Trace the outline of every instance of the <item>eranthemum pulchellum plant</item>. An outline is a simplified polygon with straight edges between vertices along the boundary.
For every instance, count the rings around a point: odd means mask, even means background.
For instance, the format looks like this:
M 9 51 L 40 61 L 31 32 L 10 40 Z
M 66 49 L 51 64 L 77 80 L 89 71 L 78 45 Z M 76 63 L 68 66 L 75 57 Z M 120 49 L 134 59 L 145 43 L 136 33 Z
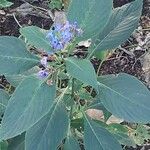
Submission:
M 111 114 L 128 122 L 135 123 L 140 123 L 144 124 L 150 122 L 150 91 L 137 79 L 130 75 L 123 73 L 116 75 L 97 76 L 90 60 L 93 56 L 97 56 L 102 51 L 107 50 L 111 50 L 116 48 L 129 37 L 136 27 L 140 18 L 142 7 L 142 0 L 137 0 L 118 8 L 113 8 L 113 4 L 112 0 L 72 0 L 66 14 L 66 20 L 62 22 L 55 22 L 49 31 L 33 26 L 24 27 L 20 29 L 20 33 L 26 40 L 26 45 L 21 39 L 10 36 L 0 36 L 0 74 L 4 74 L 12 86 L 16 87 L 14 92 L 9 96 L 4 90 L 0 91 L 1 100 L 0 111 L 4 115 L 2 119 L 0 131 L 0 140 L 3 142 L 7 140 L 9 144 L 8 149 L 44 150 L 54 150 L 60 148 L 66 150 L 79 150 L 82 141 L 86 150 L 121 150 L 121 144 L 126 145 L 133 145 L 128 135 L 128 130 L 120 125 L 107 125 L 106 122 Z M 91 38 L 92 43 L 88 50 L 86 58 L 82 59 L 73 56 L 77 42 Z M 104 121 L 102 122 L 92 119 L 85 113 L 89 109 L 98 109 L 103 111 L 104 115 Z M 37 53 L 31 53 L 31 47 L 35 47 Z M 92 89 L 95 91 L 93 95 L 88 91 Z

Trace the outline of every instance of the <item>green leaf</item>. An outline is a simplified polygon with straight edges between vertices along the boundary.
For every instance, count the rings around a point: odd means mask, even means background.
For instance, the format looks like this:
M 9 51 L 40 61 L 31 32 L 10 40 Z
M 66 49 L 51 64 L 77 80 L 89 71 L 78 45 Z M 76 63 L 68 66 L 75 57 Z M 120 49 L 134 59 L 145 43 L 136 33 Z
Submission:
M 63 139 L 64 139 L 67 134 L 67 132 L 69 124 L 69 118 L 66 110 L 64 106 L 61 101 L 57 100 L 59 101 L 53 103 L 53 106 L 48 114 L 42 118 L 39 122 L 29 129 L 26 134 L 26 149 L 29 150 L 34 150 L 32 149 L 41 150 L 47 150 L 48 148 L 52 150 L 56 150 L 59 145 Z
M 46 33 L 49 32 L 36 26 L 29 26 L 27 27 L 20 28 L 20 33 L 27 39 L 30 44 L 41 50 L 44 50 L 48 52 L 51 52 L 52 50 L 50 43 L 46 37 Z
M 126 129 L 123 125 L 117 124 L 111 124 L 107 125 L 107 124 L 101 121 L 97 120 L 92 120 L 102 127 L 107 129 L 117 140 L 120 144 L 130 146 L 135 146 L 135 143 L 133 139 L 129 137 L 127 127 Z
M 148 126 L 144 125 L 144 126 L 139 124 L 136 129 L 136 130 L 131 133 L 131 136 L 134 140 L 137 145 L 142 145 L 146 142 L 144 141 L 148 141 L 150 138 L 150 131 Z
M 50 4 L 49 5 L 50 9 L 61 9 L 63 4 L 61 3 L 63 3 L 62 0 L 51 0 Z
M 95 43 L 95 48 L 92 49 L 92 51 L 97 51 L 96 53 L 97 56 L 99 51 L 102 50 L 111 50 L 118 47 L 121 44 L 128 39 L 137 26 L 141 15 L 142 7 L 143 0 L 135 0 L 135 1 L 121 7 L 114 9 L 114 10 L 110 19 L 109 20 L 109 21 L 102 32 L 98 35 L 98 38 L 96 42 Z
M 120 144 L 130 146 L 135 146 L 135 144 L 134 140 L 129 137 L 128 133 L 128 129 L 122 125 L 121 124 L 117 124 L 113 123 L 114 124 L 109 124 L 107 127 L 107 128 L 115 137 L 120 143 Z
M 124 126 L 120 124 L 115 123 L 111 123 L 110 125 L 109 123 L 107 130 L 108 128 L 110 132 L 116 132 L 123 133 L 127 133 L 128 131 L 128 129 Z
M 39 58 L 35 56 L 28 52 L 26 48 L 24 42 L 19 39 L 15 37 L 11 36 L 1 36 L 0 39 L 0 70 L 0 74 L 19 74 L 31 68 L 39 63 Z
M 38 73 L 40 69 L 38 68 L 40 67 L 36 66 L 26 71 L 21 74 L 15 75 L 5 75 L 5 76 L 7 80 L 12 86 L 17 87 L 20 83 L 22 81 L 28 76 L 33 75 Z
M 0 0 L 0 8 L 3 8 L 10 7 L 13 3 L 6 0 Z
M 97 32 L 101 32 L 104 27 L 106 24 L 108 20 L 110 15 L 111 15 L 112 7 L 112 0 L 92 0 L 71 0 L 68 12 L 67 17 L 70 22 L 74 22 L 77 21 L 78 25 L 82 28 L 83 32 L 82 40 L 91 38 L 91 37 L 95 36 L 96 33 L 97 35 Z
M 71 127 L 75 128 L 79 130 L 80 130 L 84 128 L 84 122 L 83 118 L 79 118 L 71 120 Z
M 1 116 L 4 112 L 6 108 L 9 98 L 9 96 L 4 90 L 0 89 L 0 118 Z
M 8 150 L 25 150 L 25 134 L 24 133 L 16 137 L 9 140 L 9 143 Z
M 37 78 L 33 76 L 29 76 L 24 80 L 22 81 L 15 91 L 11 97 L 9 101 L 2 121 L 2 125 L 0 139 L 7 139 L 15 136 L 25 131 L 35 124 L 37 122 L 45 115 L 48 113 L 51 107 L 53 101 L 55 97 L 55 86 L 49 86 L 45 83 L 44 83 Z
M 97 58 L 103 61 L 106 60 L 110 53 L 110 50 L 105 50 L 103 51 L 97 51 L 95 54 L 96 58 Z
M 17 87 L 20 83 L 20 82 L 24 80 L 27 76 L 22 74 L 18 74 L 20 75 L 5 75 L 5 76 L 7 80 L 12 86 Z
M 68 135 L 70 136 L 67 136 L 64 146 L 64 150 L 81 150 L 78 142 L 76 138 L 73 137 L 73 135 Z M 70 132 L 70 134 L 71 134 L 71 133 Z
M 97 86 L 97 80 L 96 76 L 95 71 L 90 61 L 85 59 L 83 60 L 84 59 L 79 59 L 71 57 L 69 58 L 67 58 L 65 59 L 66 63 L 66 68 L 68 73 L 73 77 L 77 79 L 86 84 L 91 86 L 97 90 L 98 89 Z
M 0 150 L 7 150 L 8 146 L 8 145 L 7 141 L 1 141 L 0 144 Z
M 127 134 L 121 133 L 112 133 L 114 136 L 119 142 L 119 143 L 123 145 L 135 147 L 136 145 L 133 139 L 128 136 Z
M 148 126 L 147 128 L 145 124 L 145 126 L 143 125 L 138 125 L 136 131 L 136 135 L 141 136 L 141 138 L 146 139 L 144 140 L 149 140 L 150 138 L 150 131 Z
M 84 125 L 84 139 L 85 149 L 88 150 L 94 150 L 92 149 L 97 150 L 122 150 L 121 146 L 120 145 L 117 140 L 112 136 L 114 135 L 110 135 L 112 134 L 108 132 L 105 128 L 101 127 L 96 123 L 89 118 L 88 116 L 84 115 L 85 120 Z
M 78 93 L 79 98 L 82 100 L 83 99 L 84 100 L 91 101 L 92 100 L 92 96 L 91 95 L 87 90 L 82 88 Z
M 63 98 L 63 101 L 66 106 L 66 107 L 70 108 L 71 107 L 75 104 L 74 100 L 72 99 L 72 95 L 70 94 L 65 94 Z
M 98 82 L 99 80 L 99 94 L 100 92 L 99 98 L 108 111 L 112 113 L 113 115 L 123 119 L 130 122 L 141 123 L 148 123 L 150 120 L 150 91 L 136 78 L 130 75 L 124 74 L 126 73 L 122 73 L 116 76 L 114 75 L 108 75 L 99 77 Z

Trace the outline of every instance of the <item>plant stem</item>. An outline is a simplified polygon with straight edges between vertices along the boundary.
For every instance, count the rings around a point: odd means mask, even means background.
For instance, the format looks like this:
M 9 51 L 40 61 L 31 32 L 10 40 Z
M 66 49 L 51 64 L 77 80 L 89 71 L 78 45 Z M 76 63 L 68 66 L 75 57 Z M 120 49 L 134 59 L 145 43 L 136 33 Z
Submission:
M 76 45 L 76 42 L 73 42 L 68 48 L 67 58 L 68 56 L 69 58 L 69 56 L 73 51 Z
M 97 70 L 96 75 L 98 76 L 102 65 L 103 63 L 106 59 L 103 59 L 100 63 Z M 91 88 L 90 93 L 91 95 L 94 88 L 92 88 Z
M 72 78 L 72 92 L 71 95 L 73 99 L 74 97 L 74 78 Z
M 96 75 L 98 76 L 101 68 L 102 66 L 102 65 L 106 59 L 103 59 L 100 63 L 97 70 Z
M 57 61 L 57 62 L 61 64 L 62 59 L 61 61 L 60 56 L 61 55 L 57 56 L 55 53 L 55 57 Z
M 71 100 L 75 101 L 74 100 L 74 80 L 76 79 L 72 78 L 72 87 L 71 96 Z M 71 106 L 70 113 L 70 119 L 72 119 L 73 115 L 73 106 Z

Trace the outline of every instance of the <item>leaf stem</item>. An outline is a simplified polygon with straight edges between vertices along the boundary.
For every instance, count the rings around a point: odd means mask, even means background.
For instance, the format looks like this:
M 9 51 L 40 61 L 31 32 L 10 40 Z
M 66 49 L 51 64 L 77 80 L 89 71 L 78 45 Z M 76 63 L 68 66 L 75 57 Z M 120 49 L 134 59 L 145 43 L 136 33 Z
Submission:
M 71 98 L 74 102 L 74 80 L 76 79 L 72 78 L 72 89 L 71 94 Z M 72 119 L 73 115 L 73 106 L 71 106 L 70 113 L 70 119 Z
M 103 59 L 100 63 L 97 70 L 96 75 L 98 76 L 103 63 L 104 63 L 105 59 Z
M 98 76 L 103 63 L 106 59 L 103 59 L 100 63 L 97 70 L 96 75 Z M 94 88 L 91 88 L 90 93 L 91 95 Z

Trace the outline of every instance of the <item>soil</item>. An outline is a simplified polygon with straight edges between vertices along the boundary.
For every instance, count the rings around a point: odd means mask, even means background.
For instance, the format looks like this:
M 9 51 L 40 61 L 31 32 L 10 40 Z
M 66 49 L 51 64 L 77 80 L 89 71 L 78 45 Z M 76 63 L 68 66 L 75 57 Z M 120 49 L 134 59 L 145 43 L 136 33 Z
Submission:
M 24 15 L 24 16 L 15 12 L 16 8 L 20 6 L 20 5 L 24 3 L 23 0 L 12 0 L 13 3 L 14 1 L 14 5 L 9 8 L 1 10 L 0 11 L 0 35 L 4 35 L 19 36 L 19 26 L 17 22 L 15 20 L 13 15 L 12 14 L 14 13 L 17 20 L 22 26 L 27 25 L 35 25 L 45 29 L 49 29 L 52 24 L 52 20 L 45 15 L 45 17 L 41 17 L 41 15 L 29 14 L 31 13 Z M 139 58 L 146 52 L 142 51 L 134 51 L 135 56 L 134 57 L 118 49 L 102 64 L 100 71 L 99 70 L 99 74 L 105 75 L 103 74 L 112 74 L 112 73 L 116 74 L 122 72 L 124 72 L 135 76 L 141 80 L 141 81 L 145 82 L 144 72 L 143 72 L 141 63 Z M 149 14 L 149 7 L 150 5 L 149 0 L 144 0 L 143 15 L 144 16 L 148 16 Z M 114 7 L 118 7 L 131 1 L 133 0 L 114 0 Z M 39 7 L 46 8 L 45 2 L 41 0 L 35 0 L 32 4 Z M 8 83 L 3 75 L 0 78 L 0 88 L 2 88 L 8 86 Z M 132 38 L 124 44 L 123 47 L 127 47 L 132 45 L 137 44 L 134 39 L 135 38 Z M 95 68 L 97 70 L 100 63 L 100 60 L 99 60 L 95 58 L 92 61 Z M 126 148 L 129 150 L 141 150 L 142 147 L 138 147 L 136 148 Z M 146 145 L 143 149 L 144 150 L 149 150 L 150 146 Z

